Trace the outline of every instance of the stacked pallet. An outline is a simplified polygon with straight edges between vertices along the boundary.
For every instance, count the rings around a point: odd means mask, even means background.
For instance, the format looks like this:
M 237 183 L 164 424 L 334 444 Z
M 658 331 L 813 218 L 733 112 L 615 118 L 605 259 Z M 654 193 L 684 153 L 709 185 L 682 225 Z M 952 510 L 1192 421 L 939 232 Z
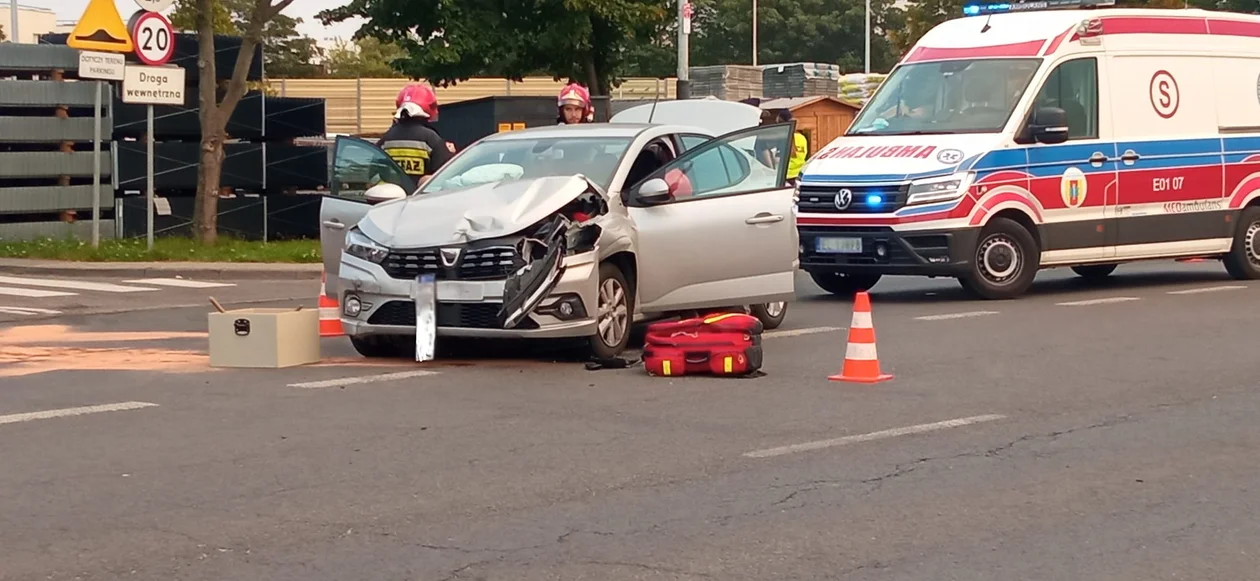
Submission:
M 720 65 L 718 66 L 691 67 L 689 71 L 691 95 L 696 98 L 711 96 L 726 100 L 739 100 L 763 96 L 763 73 L 761 67 L 737 65 Z
M 229 121 L 221 176 L 220 231 L 239 238 L 264 238 L 276 232 L 268 232 L 269 211 L 295 205 L 307 206 L 318 197 L 304 195 L 301 200 L 265 201 L 267 196 L 326 190 L 329 179 L 329 150 L 325 144 L 296 144 L 300 138 L 323 137 L 326 131 L 325 101 L 318 98 L 285 98 L 252 91 L 241 100 Z M 154 106 L 154 149 L 155 231 L 160 234 L 190 235 L 199 166 L 201 137 L 197 35 L 177 33 L 172 64 L 187 69 L 184 104 L 176 106 Z M 119 232 L 126 237 L 146 235 L 147 143 L 147 106 L 123 103 L 116 88 L 108 97 L 115 118 L 112 127 L 115 155 L 112 197 L 117 197 Z M 232 74 L 241 46 L 240 38 L 216 36 L 216 68 L 221 86 Z M 262 81 L 262 53 L 260 48 L 250 61 L 247 81 Z M 41 41 L 50 48 L 65 49 L 66 34 L 43 35 Z M 317 234 L 316 221 L 311 220 L 305 234 Z M 129 64 L 137 64 L 134 55 L 127 55 Z
M 819 63 L 793 63 L 787 64 L 766 65 L 762 72 L 764 98 L 781 98 L 827 96 L 834 97 L 839 94 L 839 66 Z
M 96 84 L 70 81 L 77 67 L 77 54 L 68 48 L 0 43 L 0 77 L 13 77 L 0 81 L 0 240 L 19 240 L 45 237 L 90 239 L 91 235 L 91 211 L 98 190 L 93 187 Z M 103 92 L 101 119 L 102 142 L 99 167 L 101 178 L 101 237 L 110 237 L 114 234 L 113 215 L 113 191 L 110 182 L 112 163 L 109 142 L 112 124 L 108 109 L 108 94 Z

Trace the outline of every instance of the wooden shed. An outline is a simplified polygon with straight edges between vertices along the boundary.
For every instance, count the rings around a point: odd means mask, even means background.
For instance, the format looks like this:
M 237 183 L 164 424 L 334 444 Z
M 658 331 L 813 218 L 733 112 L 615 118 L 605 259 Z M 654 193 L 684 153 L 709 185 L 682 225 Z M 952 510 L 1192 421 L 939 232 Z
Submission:
M 765 100 L 759 104 L 762 109 L 788 109 L 797 122 L 797 129 L 807 137 L 809 142 L 809 152 L 811 156 L 846 131 L 860 110 L 859 105 L 828 96 L 784 98 Z

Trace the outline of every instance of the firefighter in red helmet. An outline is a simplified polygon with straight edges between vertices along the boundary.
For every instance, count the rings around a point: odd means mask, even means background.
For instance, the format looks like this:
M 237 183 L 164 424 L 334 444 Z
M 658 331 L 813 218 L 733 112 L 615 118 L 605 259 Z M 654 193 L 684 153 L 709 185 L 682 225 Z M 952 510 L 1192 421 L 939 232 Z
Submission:
M 397 96 L 394 123 L 377 143 L 407 174 L 421 184 L 454 156 L 454 147 L 446 142 L 431 124 L 438 118 L 437 96 L 430 85 L 422 83 L 412 83 L 403 88 Z
M 560 91 L 558 99 L 558 124 L 594 123 L 594 108 L 588 90 L 580 84 L 570 83 Z

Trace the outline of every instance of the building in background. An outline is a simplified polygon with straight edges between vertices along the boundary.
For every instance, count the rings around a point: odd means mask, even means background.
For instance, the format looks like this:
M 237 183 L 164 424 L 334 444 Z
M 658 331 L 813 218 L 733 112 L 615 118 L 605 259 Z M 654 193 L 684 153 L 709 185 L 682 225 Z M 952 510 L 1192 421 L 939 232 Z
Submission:
M 40 35 L 58 31 L 58 22 L 55 12 L 50 9 L 18 4 L 18 38 L 14 38 L 10 31 L 11 25 L 11 4 L 6 1 L 0 4 L 0 27 L 9 41 L 30 44 L 37 44 Z

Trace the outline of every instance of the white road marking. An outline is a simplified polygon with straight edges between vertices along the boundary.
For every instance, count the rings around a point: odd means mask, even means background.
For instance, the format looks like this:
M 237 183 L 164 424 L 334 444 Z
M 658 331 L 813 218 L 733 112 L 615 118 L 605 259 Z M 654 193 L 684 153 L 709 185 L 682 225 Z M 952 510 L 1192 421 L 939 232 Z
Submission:
M 0 416 L 0 425 L 23 422 L 76 416 L 97 413 L 134 410 L 152 407 L 158 407 L 158 404 L 143 402 L 124 402 L 119 403 L 49 410 L 43 411 Z
M 336 379 L 290 384 L 287 387 L 312 389 L 319 388 L 340 387 L 412 378 L 438 375 L 439 372 L 422 370 L 411 371 Z
M 26 307 L 0 307 L 0 313 L 20 315 L 37 315 L 41 314 L 50 315 L 57 315 L 63 313 L 60 311 L 47 309 Z
M 763 333 L 763 338 L 776 338 L 800 336 L 813 334 L 833 332 L 846 330 L 846 327 L 816 327 L 810 328 L 770 331 Z
M 932 321 L 968 318 L 999 314 L 998 312 L 990 311 L 974 311 L 970 312 L 965 312 L 946 314 L 915 317 L 916 320 Z
M 1141 300 L 1137 297 L 1110 297 L 1104 298 L 1086 300 L 1069 302 L 1056 303 L 1057 306 L 1086 306 L 1134 301 Z
M 150 278 L 146 279 L 128 280 L 123 282 L 131 284 L 151 285 L 186 288 L 209 288 L 232 287 L 237 286 L 236 283 L 227 283 L 200 281 L 177 278 Z
M 0 276 L 0 283 L 26 286 L 45 287 L 117 293 L 125 293 L 149 291 L 156 291 L 159 289 L 125 286 L 107 283 L 59 279 L 46 279 L 4 276 Z
M 78 293 L 34 289 L 0 286 L 0 295 L 14 296 L 32 298 L 43 298 L 67 296 L 73 296 Z
M 1235 290 L 1245 289 L 1249 287 L 1241 285 L 1227 285 L 1223 286 L 1205 287 L 1175 291 L 1170 291 L 1166 294 L 1175 295 L 1185 295 Z
M 749 458 L 765 458 L 871 441 L 965 426 L 980 423 L 1005 419 L 1003 415 L 990 414 L 898 428 L 864 434 L 798 444 L 749 452 L 742 455 Z

